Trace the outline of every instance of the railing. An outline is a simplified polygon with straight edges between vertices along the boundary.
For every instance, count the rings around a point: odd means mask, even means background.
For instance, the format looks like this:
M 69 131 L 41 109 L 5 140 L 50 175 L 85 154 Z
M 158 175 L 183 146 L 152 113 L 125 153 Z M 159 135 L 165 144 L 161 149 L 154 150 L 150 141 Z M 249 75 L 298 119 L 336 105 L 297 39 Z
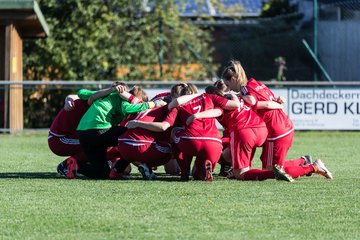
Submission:
M 280 82 L 264 81 L 262 82 L 272 89 L 277 96 L 284 96 L 288 101 L 284 109 L 295 124 L 296 129 L 301 130 L 360 130 L 360 81 L 349 82 L 341 81 L 337 82 L 291 81 Z M 0 81 L 0 116 L 5 116 L 4 121 L 8 121 L 9 109 L 18 111 L 18 119 L 21 126 L 22 106 L 19 105 L 7 107 L 9 103 L 9 92 L 18 90 L 21 94 L 21 89 L 26 90 L 34 90 L 39 88 L 53 90 L 73 90 L 74 94 L 79 88 L 98 89 L 109 87 L 114 81 L 62 81 Z M 179 81 L 130 81 L 126 83 L 131 87 L 134 85 L 139 85 L 143 87 L 150 98 L 163 91 L 169 91 L 172 85 L 179 83 Z M 186 81 L 186 83 L 194 83 L 198 88 L 201 93 L 206 86 L 214 84 L 212 81 Z M 13 128 L 1 128 L 8 125 L 4 124 L 0 128 L 0 132 L 11 132 Z M 22 104 L 20 99 L 16 104 Z M 18 99 L 16 96 L 13 101 Z
M 34 81 L 0 81 L 0 86 L 15 85 L 19 84 L 25 86 L 36 86 L 40 85 L 47 86 L 86 86 L 90 85 L 97 86 L 105 86 L 109 85 L 113 83 L 113 81 L 84 81 L 80 80 L 76 81 L 65 81 L 61 80 L 57 81 L 44 81 L 36 80 Z M 281 86 L 288 87 L 292 86 L 301 87 L 318 87 L 322 86 L 329 87 L 339 87 L 360 86 L 360 80 L 358 81 L 338 81 L 334 82 L 314 81 L 286 81 L 282 82 L 268 81 L 261 81 L 266 85 L 270 87 L 277 87 Z M 127 84 L 132 85 L 138 85 L 152 87 L 166 88 L 175 84 L 179 83 L 181 81 L 128 81 Z M 200 87 L 211 85 L 214 82 L 210 81 L 186 81 L 186 83 L 192 83 Z

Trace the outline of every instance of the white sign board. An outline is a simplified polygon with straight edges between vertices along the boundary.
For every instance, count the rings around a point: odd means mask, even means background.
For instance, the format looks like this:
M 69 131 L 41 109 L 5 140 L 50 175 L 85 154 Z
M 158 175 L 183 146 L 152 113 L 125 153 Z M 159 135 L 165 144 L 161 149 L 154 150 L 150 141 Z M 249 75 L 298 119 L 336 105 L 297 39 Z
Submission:
M 308 89 L 293 88 L 288 89 L 289 93 L 288 98 L 288 115 L 295 125 L 295 129 L 304 130 L 360 130 L 360 89 Z

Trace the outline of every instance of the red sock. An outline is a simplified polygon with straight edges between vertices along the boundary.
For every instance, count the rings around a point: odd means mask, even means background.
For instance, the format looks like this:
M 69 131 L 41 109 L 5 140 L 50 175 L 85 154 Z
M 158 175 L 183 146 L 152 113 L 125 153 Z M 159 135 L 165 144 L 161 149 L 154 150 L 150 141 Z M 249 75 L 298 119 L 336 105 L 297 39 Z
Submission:
M 299 159 L 290 160 L 286 160 L 284 163 L 284 167 L 283 165 L 284 169 L 286 167 L 298 166 L 306 164 L 305 163 L 305 159 L 301 158 L 297 158 Z
M 303 176 L 307 174 L 315 172 L 314 171 L 314 169 L 312 165 L 305 165 L 301 166 L 296 166 L 286 167 L 284 168 L 285 172 L 289 174 L 290 176 L 294 178 L 299 178 L 297 177 Z
M 250 170 L 244 173 L 243 176 L 243 180 L 256 180 L 260 181 L 268 179 L 274 179 L 275 177 L 273 171 L 266 170 L 254 169 L 250 169 Z

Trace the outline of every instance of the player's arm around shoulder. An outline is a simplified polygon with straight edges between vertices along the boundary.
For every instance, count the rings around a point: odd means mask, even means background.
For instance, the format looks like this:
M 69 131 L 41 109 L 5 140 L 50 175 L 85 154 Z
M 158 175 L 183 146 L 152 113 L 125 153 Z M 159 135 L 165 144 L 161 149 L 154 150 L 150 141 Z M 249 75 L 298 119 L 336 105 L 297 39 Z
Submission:
M 95 101 L 100 98 L 102 98 L 107 96 L 112 93 L 117 91 L 119 92 L 121 88 L 121 91 L 125 91 L 125 87 L 120 85 L 112 85 L 111 87 L 99 90 L 95 92 L 90 96 L 88 100 L 88 104 L 90 105 Z
M 168 105 L 168 109 L 170 110 L 177 107 L 190 101 L 195 98 L 200 96 L 202 94 L 192 94 L 190 95 L 184 95 L 172 100 Z
M 231 99 L 229 99 L 224 107 L 224 109 L 229 110 L 234 110 L 238 108 L 240 108 L 241 104 L 239 99 L 235 94 L 231 93 L 230 95 Z
M 131 120 L 124 126 L 130 129 L 135 128 L 141 128 L 156 132 L 163 132 L 167 130 L 170 126 L 170 124 L 169 123 L 165 121 L 161 122 L 146 122 L 135 120 Z
M 206 110 L 202 112 L 196 113 L 192 115 L 187 119 L 186 124 L 189 125 L 195 120 L 197 119 L 210 118 L 215 118 L 221 116 L 223 112 L 222 111 L 222 110 L 218 108 L 216 108 L 212 109 Z

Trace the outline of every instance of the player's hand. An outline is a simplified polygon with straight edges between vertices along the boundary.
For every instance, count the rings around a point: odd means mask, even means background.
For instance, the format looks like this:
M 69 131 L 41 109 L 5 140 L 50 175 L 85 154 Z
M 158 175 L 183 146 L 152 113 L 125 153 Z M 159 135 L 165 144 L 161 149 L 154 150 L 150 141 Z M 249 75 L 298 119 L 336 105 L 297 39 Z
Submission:
M 137 127 L 137 122 L 139 121 L 133 120 L 129 121 L 128 121 L 125 126 L 126 127 L 129 129 L 132 129 Z
M 285 104 L 286 103 L 286 99 L 284 97 L 280 96 L 276 99 L 276 103 L 277 102 L 280 104 Z
M 161 99 L 158 99 L 154 101 L 155 106 L 157 107 L 161 107 L 166 105 L 167 103 Z
M 74 100 L 71 98 L 68 97 L 65 99 L 64 108 L 66 111 L 70 111 L 74 109 L 75 105 Z
M 121 85 L 117 85 L 112 87 L 113 88 L 114 87 L 117 92 L 120 93 L 126 92 L 126 87 Z

